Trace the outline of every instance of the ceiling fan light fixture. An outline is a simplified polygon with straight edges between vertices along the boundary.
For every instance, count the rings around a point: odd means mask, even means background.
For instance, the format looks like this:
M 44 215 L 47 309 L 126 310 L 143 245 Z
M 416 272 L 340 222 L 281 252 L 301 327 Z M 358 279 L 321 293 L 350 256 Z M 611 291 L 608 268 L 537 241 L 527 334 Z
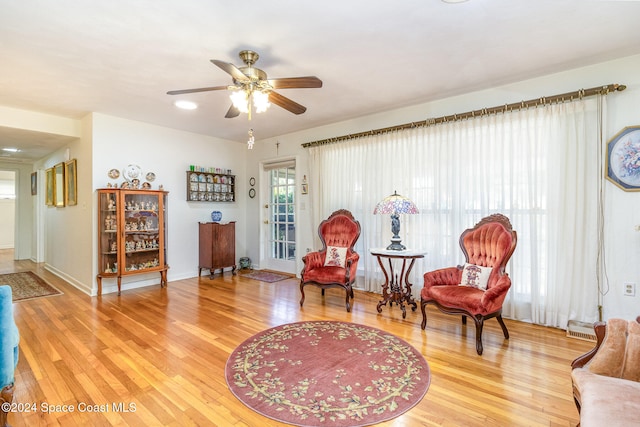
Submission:
M 257 113 L 261 113 L 266 111 L 270 106 L 269 98 L 269 94 L 265 92 L 259 91 L 253 91 L 252 94 L 252 101 Z
M 239 55 L 245 65 L 238 67 L 231 63 L 215 59 L 209 60 L 232 78 L 233 84 L 224 86 L 216 86 L 167 91 L 167 95 L 175 95 L 224 90 L 231 90 L 230 98 L 233 104 L 227 111 L 225 118 L 233 118 L 238 116 L 242 113 L 246 113 L 251 121 L 252 109 L 257 113 L 265 112 L 273 104 L 290 112 L 297 115 L 302 114 L 306 111 L 306 107 L 280 94 L 277 90 L 284 89 L 307 88 L 320 88 L 324 85 L 321 80 L 314 76 L 267 79 L 267 73 L 260 69 L 253 66 L 260 56 L 256 52 L 249 50 L 242 50 Z
M 249 100 L 248 93 L 243 90 L 239 90 L 231 93 L 230 98 L 235 108 L 242 113 L 249 113 Z
M 269 97 L 269 93 L 261 90 L 243 89 L 235 91 L 230 94 L 230 98 L 235 108 L 242 113 L 250 113 L 251 107 L 255 108 L 256 113 L 261 113 L 266 111 L 270 106 Z

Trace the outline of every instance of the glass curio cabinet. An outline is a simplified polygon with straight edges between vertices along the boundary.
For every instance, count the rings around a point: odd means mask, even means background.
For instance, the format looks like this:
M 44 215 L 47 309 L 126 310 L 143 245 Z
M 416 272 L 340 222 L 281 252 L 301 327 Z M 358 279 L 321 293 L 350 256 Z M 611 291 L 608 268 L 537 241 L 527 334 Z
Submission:
M 97 283 L 99 296 L 102 292 L 102 278 L 117 278 L 118 296 L 121 292 L 122 276 L 156 272 L 160 272 L 161 288 L 167 285 L 166 227 L 167 191 L 107 188 L 98 190 L 98 199 L 99 215 L 98 222 L 99 246 Z

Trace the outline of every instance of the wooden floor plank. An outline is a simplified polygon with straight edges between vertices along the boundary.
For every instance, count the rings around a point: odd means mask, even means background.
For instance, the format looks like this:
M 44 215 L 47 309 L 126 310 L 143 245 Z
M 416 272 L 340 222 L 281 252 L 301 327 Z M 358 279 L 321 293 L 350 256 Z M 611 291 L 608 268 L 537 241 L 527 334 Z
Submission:
M 505 341 L 497 321 L 488 321 L 484 328 L 484 354 L 478 357 L 475 350 L 475 327 L 462 325 L 459 317 L 444 315 L 429 305 L 427 331 L 420 330 L 421 313 L 408 310 L 405 320 L 398 306 L 384 306 L 381 314 L 375 311 L 380 295 L 356 291 L 351 313 L 345 312 L 343 291 L 328 290 L 323 298 L 317 288 L 307 287 L 305 305 L 301 309 L 298 281 L 294 278 L 271 284 L 229 274 L 170 282 L 167 289 L 154 286 L 91 298 L 31 261 L 12 261 L 5 250 L 0 250 L 0 271 L 4 273 L 33 270 L 62 291 L 64 295 L 14 303 L 15 318 L 21 333 L 20 358 L 17 370 L 14 403 L 35 403 L 38 411 L 8 414 L 12 426 L 82 425 L 159 426 L 211 425 L 224 426 L 284 426 L 248 409 L 228 390 L 224 377 L 224 367 L 231 351 L 246 339 L 265 329 L 287 323 L 309 320 L 335 320 L 359 323 L 388 331 L 407 341 L 422 353 L 430 364 L 431 386 L 421 402 L 405 414 L 380 426 L 575 426 L 579 420 L 571 393 L 570 362 L 594 346 L 589 342 L 568 338 L 563 331 L 505 319 L 511 338 Z M 41 413 L 41 405 L 74 405 L 76 412 Z M 79 404 L 108 406 L 109 413 L 79 412 Z M 136 411 L 116 412 L 131 405 Z

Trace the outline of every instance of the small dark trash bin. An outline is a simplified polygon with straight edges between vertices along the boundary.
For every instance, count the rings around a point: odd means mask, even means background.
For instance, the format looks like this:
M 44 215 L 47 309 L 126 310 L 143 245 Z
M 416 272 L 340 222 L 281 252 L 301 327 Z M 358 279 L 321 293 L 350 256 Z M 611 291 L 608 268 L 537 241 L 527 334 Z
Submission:
M 250 269 L 251 267 L 251 261 L 249 257 L 242 257 L 241 259 L 240 257 L 239 263 L 240 269 Z

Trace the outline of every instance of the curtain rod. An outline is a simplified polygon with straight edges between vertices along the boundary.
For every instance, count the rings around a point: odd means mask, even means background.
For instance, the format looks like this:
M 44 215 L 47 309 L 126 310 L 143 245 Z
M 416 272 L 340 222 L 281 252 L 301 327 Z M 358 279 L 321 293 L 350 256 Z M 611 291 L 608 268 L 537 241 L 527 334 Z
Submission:
M 362 137 L 381 134 L 418 127 L 431 126 L 437 124 L 484 116 L 485 115 L 501 113 L 564 102 L 600 94 L 605 95 L 611 92 L 626 90 L 626 85 L 620 84 L 610 84 L 562 94 L 544 97 L 504 105 L 445 116 L 378 129 L 314 141 L 301 144 L 305 148 L 329 144 Z

